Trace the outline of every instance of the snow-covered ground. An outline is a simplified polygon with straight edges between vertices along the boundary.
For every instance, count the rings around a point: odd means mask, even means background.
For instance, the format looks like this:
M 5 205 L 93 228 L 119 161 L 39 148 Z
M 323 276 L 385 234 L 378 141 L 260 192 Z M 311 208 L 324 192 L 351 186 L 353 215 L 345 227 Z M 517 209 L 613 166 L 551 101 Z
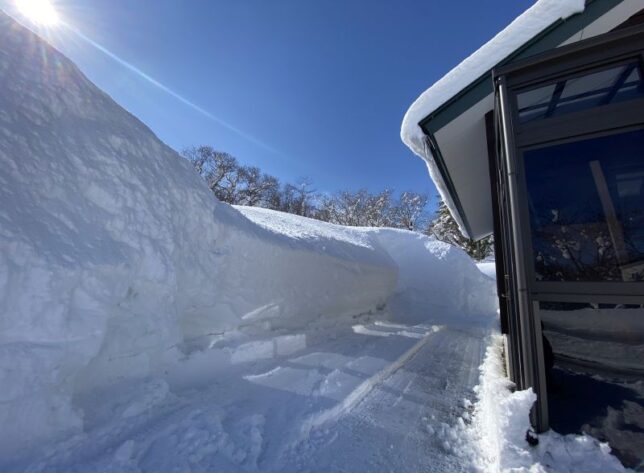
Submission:
M 622 472 L 626 470 L 616 458 L 610 454 L 610 448 L 587 435 L 571 435 L 563 436 L 551 431 L 539 435 L 539 444 L 529 448 L 524 436 L 530 427 L 528 413 L 536 397 L 531 390 L 512 392 L 513 387 L 506 377 L 502 353 L 502 339 L 498 334 L 491 338 L 481 370 L 480 384 L 476 387 L 477 401 L 473 411 L 471 424 L 467 426 L 459 422 L 452 428 L 454 437 L 459 439 L 461 455 L 468 459 L 464 464 L 472 466 L 473 471 L 500 472 L 552 473 L 557 472 Z
M 4 472 L 421 471 L 496 470 L 510 466 L 541 472 L 553 457 L 568 467 L 579 452 L 604 472 L 617 468 L 613 459 L 588 438 L 557 439 L 554 435 L 535 451 L 524 440 L 531 393 L 512 393 L 501 371 L 494 285 L 461 250 L 412 232 L 341 227 L 257 208 L 232 208 L 217 201 L 186 162 L 157 139 L 152 132 L 93 85 L 66 58 L 0 12 L 0 276 L 0 470 Z

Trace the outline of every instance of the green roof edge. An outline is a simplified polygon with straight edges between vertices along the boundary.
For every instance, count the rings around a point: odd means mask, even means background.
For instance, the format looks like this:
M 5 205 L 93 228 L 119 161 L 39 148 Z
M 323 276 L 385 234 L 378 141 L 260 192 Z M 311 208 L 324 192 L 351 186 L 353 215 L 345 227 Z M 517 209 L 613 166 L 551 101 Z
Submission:
M 526 58 L 554 48 L 558 46 L 601 16 L 623 2 L 623 0 L 587 0 L 586 10 L 565 20 L 559 20 L 494 66 L 495 67 L 507 64 L 513 61 Z M 493 92 L 491 69 L 485 73 L 421 121 L 419 125 L 425 133 L 431 134 L 435 133 L 484 98 Z

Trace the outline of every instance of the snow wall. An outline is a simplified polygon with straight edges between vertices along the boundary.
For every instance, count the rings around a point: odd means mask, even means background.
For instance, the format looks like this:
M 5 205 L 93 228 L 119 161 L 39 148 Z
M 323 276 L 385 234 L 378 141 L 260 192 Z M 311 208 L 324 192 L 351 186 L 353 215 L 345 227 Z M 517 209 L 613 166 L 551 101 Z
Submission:
M 486 315 L 495 312 L 498 305 L 494 281 L 479 270 L 471 258 L 462 250 L 419 233 L 396 229 L 343 227 L 266 209 L 249 207 L 235 207 L 251 220 L 270 232 L 279 234 L 296 241 L 306 241 L 316 251 L 329 251 L 329 240 L 346 240 L 360 246 L 373 247 L 387 254 L 394 262 L 398 272 L 395 290 L 388 299 L 389 313 L 400 322 L 411 323 L 421 323 L 430 319 L 437 323 L 442 318 L 453 323 L 457 321 L 470 325 L 474 323 L 488 324 L 489 319 Z
M 406 244 L 424 252 L 422 258 L 414 258 L 414 272 L 434 264 L 418 291 L 427 290 L 441 300 L 474 292 L 470 284 L 481 274 L 463 252 L 408 232 L 352 230 L 268 212 L 253 214 L 260 225 L 216 200 L 187 162 L 157 139 L 151 131 L 86 79 L 68 59 L 0 11 L 0 289 L 0 456 L 82 429 L 83 413 L 74 403 L 75 396 L 125 379 L 151 376 L 195 351 L 206 349 L 212 338 L 235 332 L 253 333 L 306 327 L 318 320 L 382 310 L 392 296 L 421 275 L 402 269 Z M 465 314 L 472 308 L 467 300 L 456 307 Z M 478 295 L 493 287 L 483 278 Z

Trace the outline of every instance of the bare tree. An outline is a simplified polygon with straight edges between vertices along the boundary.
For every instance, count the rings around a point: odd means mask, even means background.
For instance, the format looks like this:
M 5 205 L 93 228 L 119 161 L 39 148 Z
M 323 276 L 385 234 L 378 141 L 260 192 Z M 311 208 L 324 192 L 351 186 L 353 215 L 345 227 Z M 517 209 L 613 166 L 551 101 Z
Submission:
M 255 206 L 261 205 L 269 206 L 274 196 L 279 190 L 279 181 L 274 177 L 264 173 L 257 167 L 241 166 L 234 157 L 226 153 L 217 151 L 208 146 L 184 149 L 183 155 L 191 162 L 195 169 L 202 177 L 219 200 L 232 204 Z
M 259 168 L 255 167 L 244 167 L 240 168 L 238 173 L 240 177 L 243 187 L 238 191 L 238 195 L 236 199 L 240 205 L 268 207 L 272 196 L 279 190 L 279 181 L 274 177 L 261 172 Z
M 226 153 L 218 151 L 209 146 L 202 146 L 185 149 L 182 155 L 189 160 L 219 200 L 232 204 L 263 207 L 343 225 L 374 227 L 393 227 L 416 230 L 422 226 L 426 219 L 425 208 L 428 200 L 426 195 L 412 192 L 403 192 L 397 200 L 393 196 L 393 191 L 387 189 L 373 194 L 364 188 L 357 191 L 343 191 L 321 198 L 312 186 L 310 179 L 304 178 L 295 184 L 288 183 L 281 186 L 277 178 L 262 172 L 258 167 L 240 165 L 234 157 Z
M 208 186 L 220 200 L 233 204 L 235 189 L 239 179 L 239 165 L 236 159 L 227 153 L 218 151 L 209 146 L 201 146 L 186 149 L 182 153 L 192 164 L 195 169 L 206 182 Z
M 428 195 L 408 191 L 401 194 L 395 206 L 392 207 L 392 213 L 393 219 L 397 228 L 403 228 L 412 231 L 424 227 L 427 223 L 427 215 L 425 211 L 428 200 Z
M 391 198 L 392 192 L 389 190 L 385 190 L 377 194 L 371 194 L 365 189 L 361 189 L 355 192 L 347 191 L 341 191 L 331 196 L 324 198 L 321 205 L 320 214 L 324 219 L 337 224 L 351 226 L 384 227 L 392 226 L 393 222 L 391 208 Z
M 286 184 L 283 189 L 281 196 L 279 210 L 286 212 L 308 217 L 313 217 L 316 212 L 315 200 L 316 194 L 316 190 L 312 188 L 311 182 L 309 178 L 301 178 L 297 184 Z

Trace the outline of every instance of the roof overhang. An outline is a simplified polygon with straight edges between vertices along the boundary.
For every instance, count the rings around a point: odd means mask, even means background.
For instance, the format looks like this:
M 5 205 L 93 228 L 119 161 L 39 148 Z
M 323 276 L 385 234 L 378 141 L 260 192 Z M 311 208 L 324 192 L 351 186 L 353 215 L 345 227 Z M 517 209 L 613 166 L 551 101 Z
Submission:
M 416 154 L 426 161 L 430 175 L 464 235 L 474 239 L 480 239 L 492 233 L 493 229 L 485 115 L 493 109 L 493 87 L 491 71 L 496 67 L 611 30 L 642 9 L 641 0 L 540 0 L 491 40 L 428 89 L 414 102 L 405 115 L 401 130 L 401 139 Z

